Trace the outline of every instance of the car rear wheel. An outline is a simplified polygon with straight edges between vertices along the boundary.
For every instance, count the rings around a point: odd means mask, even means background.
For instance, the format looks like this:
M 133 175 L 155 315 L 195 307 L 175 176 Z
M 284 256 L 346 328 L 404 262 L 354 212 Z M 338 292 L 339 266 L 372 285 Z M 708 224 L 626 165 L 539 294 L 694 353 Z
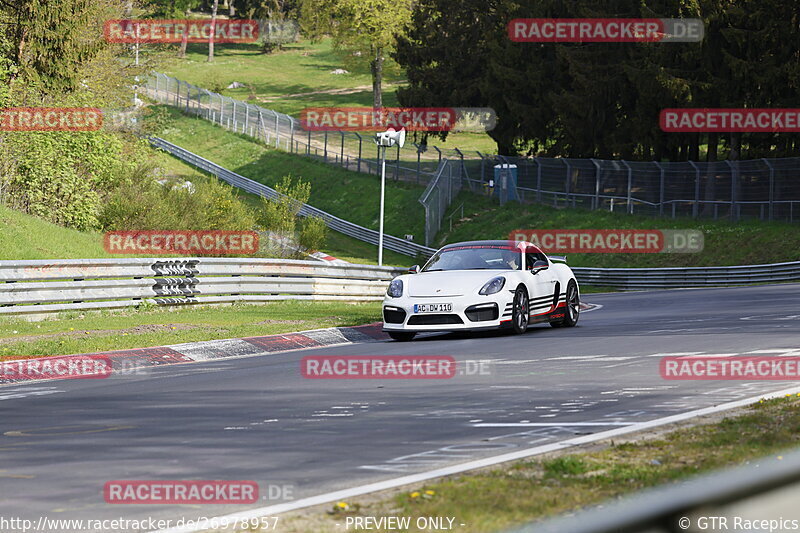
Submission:
M 529 323 L 529 301 L 527 291 L 522 287 L 518 287 L 515 292 L 513 301 L 512 324 L 515 333 L 521 334 L 526 331 Z
M 406 342 L 411 341 L 415 337 L 416 333 L 412 332 L 388 332 L 389 336 L 395 341 Z

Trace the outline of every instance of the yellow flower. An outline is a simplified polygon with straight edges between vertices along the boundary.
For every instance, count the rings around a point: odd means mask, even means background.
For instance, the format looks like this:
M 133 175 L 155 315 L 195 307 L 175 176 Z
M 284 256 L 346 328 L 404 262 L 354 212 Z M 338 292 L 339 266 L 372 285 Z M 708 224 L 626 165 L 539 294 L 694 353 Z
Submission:
M 416 492 L 412 492 L 410 495 L 411 498 L 416 498 L 420 496 L 420 493 L 415 491 Z
M 427 495 L 432 496 L 436 493 L 432 490 L 426 490 L 425 493 Z
M 335 505 L 339 508 L 344 510 L 345 509 L 349 508 L 349 505 L 345 502 L 339 502 Z

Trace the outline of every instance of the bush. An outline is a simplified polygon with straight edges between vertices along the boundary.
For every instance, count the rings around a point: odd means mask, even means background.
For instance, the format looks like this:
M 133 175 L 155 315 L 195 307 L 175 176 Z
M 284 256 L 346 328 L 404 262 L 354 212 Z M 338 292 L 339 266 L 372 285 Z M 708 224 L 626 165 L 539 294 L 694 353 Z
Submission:
M 302 220 L 298 241 L 300 246 L 307 250 L 318 250 L 324 246 L 326 238 L 327 228 L 323 220 L 318 217 L 307 217 Z
M 146 163 L 135 168 L 122 183 L 108 194 L 99 218 L 104 230 L 146 230 L 150 229 L 167 230 L 252 230 L 256 225 L 256 218 L 251 209 L 241 201 L 233 188 L 212 178 L 196 179 L 187 189 L 182 182 L 168 179 L 163 185 L 155 180 L 159 171 Z

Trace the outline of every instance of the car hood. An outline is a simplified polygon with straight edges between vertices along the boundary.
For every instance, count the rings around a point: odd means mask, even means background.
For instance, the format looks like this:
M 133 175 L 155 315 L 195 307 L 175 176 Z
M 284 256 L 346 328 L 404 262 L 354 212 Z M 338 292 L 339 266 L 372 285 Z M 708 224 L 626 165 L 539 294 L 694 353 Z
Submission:
M 407 276 L 406 281 L 408 295 L 412 297 L 435 297 L 460 296 L 471 293 L 476 294 L 485 283 L 494 277 L 512 272 L 508 270 L 460 270 L 456 271 L 426 272 Z

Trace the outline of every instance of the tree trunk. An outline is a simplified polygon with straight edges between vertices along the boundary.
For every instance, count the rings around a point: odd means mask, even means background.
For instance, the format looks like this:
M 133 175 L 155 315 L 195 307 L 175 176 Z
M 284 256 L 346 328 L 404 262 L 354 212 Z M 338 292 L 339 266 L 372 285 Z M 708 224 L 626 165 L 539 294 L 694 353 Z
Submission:
M 229 16 L 229 18 L 233 18 L 235 14 L 234 0 L 228 0 Z
M 384 58 L 382 53 L 383 49 L 379 47 L 376 49 L 374 58 L 371 62 L 370 67 L 371 67 L 373 91 L 373 108 L 377 109 L 382 107 L 382 71 Z
M 212 17 L 210 29 L 208 58 L 208 62 L 214 62 L 214 44 L 216 29 L 215 27 L 219 0 L 213 0 L 212 11 Z
M 185 58 L 186 56 L 187 47 L 188 43 L 188 33 L 184 32 L 181 43 L 179 53 L 179 58 Z
M 709 133 L 708 138 L 707 158 L 707 162 L 713 162 L 717 161 L 718 155 L 718 149 L 719 139 L 717 133 Z

